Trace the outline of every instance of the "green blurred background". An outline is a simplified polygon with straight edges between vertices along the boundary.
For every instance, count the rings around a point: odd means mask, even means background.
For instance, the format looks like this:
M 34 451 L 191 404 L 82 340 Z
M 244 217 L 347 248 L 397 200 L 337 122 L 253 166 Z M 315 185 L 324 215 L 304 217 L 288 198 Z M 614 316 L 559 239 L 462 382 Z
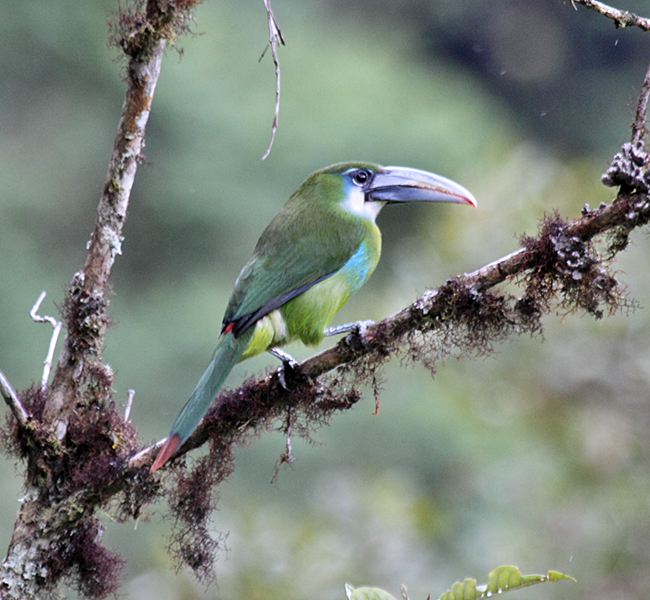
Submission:
M 146 441 L 162 438 L 209 360 L 232 284 L 264 226 L 308 173 L 336 161 L 358 159 L 429 169 L 453 178 L 475 192 L 480 208 L 414 206 L 386 209 L 378 219 L 385 238 L 384 256 L 373 279 L 343 310 L 337 321 L 386 317 L 450 276 L 479 267 L 517 248 L 519 233 L 533 233 L 541 216 L 557 208 L 568 218 L 615 195 L 598 181 L 621 142 L 629 139 L 629 125 L 650 53 L 650 38 L 637 30 L 617 30 L 605 19 L 562 0 L 275 0 L 274 9 L 288 45 L 280 50 L 283 86 L 279 133 L 269 159 L 260 161 L 270 135 L 275 83 L 270 55 L 258 63 L 268 35 L 262 0 L 214 1 L 197 9 L 195 33 L 167 52 L 147 132 L 146 165 L 140 168 L 133 192 L 122 255 L 115 264 L 111 313 L 116 322 L 107 335 L 106 358 L 116 372 L 115 396 L 125 402 L 129 387 L 136 390 L 131 416 Z M 396 594 L 405 582 L 414 600 L 438 595 L 465 575 L 484 581 L 491 567 L 513 563 L 526 572 L 565 571 L 579 580 L 516 592 L 514 597 L 543 599 L 637 599 L 650 594 L 650 323 L 645 309 L 597 321 L 582 315 L 546 318 L 544 339 L 513 339 L 489 359 L 446 361 L 434 379 L 422 368 L 388 367 L 378 416 L 371 396 L 315 434 L 316 446 L 293 439 L 296 462 L 271 485 L 275 461 L 285 448 L 282 434 L 267 435 L 238 451 L 235 475 L 223 487 L 213 530 L 230 534 L 217 566 L 218 585 L 206 589 L 185 572 L 173 574 L 165 549 L 169 527 L 152 508 L 149 521 L 116 526 L 106 514 L 107 543 L 128 558 L 121 599 L 343 599 L 343 583 L 378 585 Z M 42 310 L 55 315 L 71 277 L 82 263 L 124 96 L 117 50 L 107 47 L 107 15 L 117 7 L 111 0 L 0 0 L 0 367 L 18 390 L 39 379 L 51 330 L 31 322 L 28 311 L 42 289 L 49 291 Z M 640 231 L 615 265 L 631 296 L 649 306 L 648 236 Z M 2 459 L 0 540 L 9 541 L 22 484 L 13 464 Z M 271 357 L 248 362 L 233 373 L 232 384 L 275 363 Z M 626 0 L 624 8 L 647 13 L 647 2 Z M 310 353 L 298 345 L 288 349 L 300 359 Z

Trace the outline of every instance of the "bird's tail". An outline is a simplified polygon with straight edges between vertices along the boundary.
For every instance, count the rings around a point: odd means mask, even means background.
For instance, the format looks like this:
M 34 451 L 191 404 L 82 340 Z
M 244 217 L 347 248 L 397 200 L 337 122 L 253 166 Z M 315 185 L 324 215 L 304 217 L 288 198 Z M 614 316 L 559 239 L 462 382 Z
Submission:
M 246 332 L 236 339 L 230 332 L 222 336 L 216 349 L 212 360 L 199 381 L 189 399 L 177 417 L 164 444 L 158 453 L 150 471 L 152 473 L 165 464 L 183 444 L 199 424 L 217 395 L 228 375 L 235 365 L 246 347 L 251 336 Z

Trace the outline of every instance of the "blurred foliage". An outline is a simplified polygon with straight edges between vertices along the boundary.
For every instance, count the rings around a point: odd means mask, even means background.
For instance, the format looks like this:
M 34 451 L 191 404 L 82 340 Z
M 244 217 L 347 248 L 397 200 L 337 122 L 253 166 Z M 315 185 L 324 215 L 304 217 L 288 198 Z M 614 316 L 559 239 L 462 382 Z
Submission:
M 495 568 L 488 575 L 488 583 L 477 586 L 475 579 L 467 578 L 461 582 L 456 583 L 440 597 L 440 600 L 480 600 L 533 585 L 546 582 L 555 582 L 565 580 L 575 580 L 571 577 L 556 571 L 548 571 L 546 575 L 522 575 L 516 567 L 507 565 Z
M 460 582 L 454 583 L 449 590 L 440 596 L 438 600 L 480 600 L 533 585 L 546 582 L 554 582 L 564 580 L 575 580 L 571 577 L 556 571 L 548 571 L 546 575 L 528 575 L 522 576 L 518 569 L 513 566 L 506 565 L 494 568 L 488 575 L 488 584 L 477 585 L 476 579 L 467 578 Z M 379 588 L 361 587 L 355 588 L 346 582 L 345 587 L 346 594 L 349 600 L 396 600 L 391 594 Z M 409 600 L 406 586 L 402 584 L 401 589 L 401 597 L 405 600 Z
M 116 371 L 116 398 L 125 401 L 129 387 L 136 389 L 132 417 L 146 440 L 163 436 L 209 359 L 231 287 L 263 227 L 309 172 L 338 160 L 359 159 L 424 168 L 449 176 L 471 189 L 480 202 L 476 211 L 427 206 L 388 207 L 378 219 L 385 238 L 384 256 L 374 277 L 340 314 L 340 321 L 386 316 L 456 273 L 470 271 L 517 248 L 519 233 L 533 233 L 540 217 L 556 208 L 566 217 L 613 197 L 598 181 L 619 143 L 628 139 L 635 93 L 641 86 L 650 38 L 640 32 L 617 30 L 603 18 L 560 1 L 374 0 L 276 0 L 274 8 L 288 46 L 280 49 L 283 85 L 279 132 L 270 158 L 260 162 L 271 130 L 275 77 L 269 55 L 258 63 L 268 35 L 261 1 L 208 2 L 197 11 L 194 35 L 167 52 L 148 129 L 146 155 L 134 188 L 123 251 L 114 268 L 112 313 L 116 321 L 107 338 L 106 358 Z M 577 314 L 547 320 L 544 338 L 512 340 L 493 358 L 440 364 L 437 376 L 391 364 L 385 373 L 381 412 L 372 417 L 373 396 L 314 435 L 315 444 L 293 439 L 296 461 L 271 487 L 275 459 L 285 450 L 282 435 L 266 436 L 241 449 L 231 484 L 223 487 L 214 530 L 229 532 L 229 552 L 218 564 L 218 586 L 205 591 L 184 574 L 170 574 L 165 537 L 168 527 L 157 515 L 133 528 L 108 524 L 108 542 L 129 558 L 123 596 L 130 599 L 233 598 L 339 598 L 344 580 L 392 589 L 405 580 L 414 599 L 497 564 L 516 563 L 531 572 L 554 567 L 577 577 L 578 585 L 520 591 L 521 598 L 640 598 L 650 593 L 650 411 L 650 340 L 647 310 L 595 320 Z M 0 366 L 17 389 L 39 379 L 50 331 L 29 321 L 28 311 L 42 289 L 49 294 L 42 311 L 56 314 L 68 282 L 82 261 L 124 96 L 115 50 L 106 47 L 107 12 L 117 10 L 113 0 L 0 3 L 0 175 L 3 185 L 0 208 Z M 648 238 L 640 235 L 616 264 L 634 299 L 649 305 Z M 8 541 L 21 485 L 12 465 L 4 461 L 0 537 Z M 275 362 L 263 357 L 241 366 L 230 382 Z M 629 1 L 623 8 L 643 10 L 646 3 Z M 310 352 L 298 346 L 289 348 L 299 359 Z

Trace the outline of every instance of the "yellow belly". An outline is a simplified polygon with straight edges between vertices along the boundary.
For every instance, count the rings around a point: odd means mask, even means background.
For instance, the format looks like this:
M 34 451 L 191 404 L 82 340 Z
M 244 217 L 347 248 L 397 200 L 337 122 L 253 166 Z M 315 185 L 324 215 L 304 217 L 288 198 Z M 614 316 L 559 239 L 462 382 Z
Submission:
M 284 319 L 279 310 L 275 310 L 258 321 L 255 325 L 255 329 L 252 337 L 241 356 L 239 361 L 255 356 L 263 352 L 272 347 L 285 344 L 289 341 L 287 338 L 287 328 Z

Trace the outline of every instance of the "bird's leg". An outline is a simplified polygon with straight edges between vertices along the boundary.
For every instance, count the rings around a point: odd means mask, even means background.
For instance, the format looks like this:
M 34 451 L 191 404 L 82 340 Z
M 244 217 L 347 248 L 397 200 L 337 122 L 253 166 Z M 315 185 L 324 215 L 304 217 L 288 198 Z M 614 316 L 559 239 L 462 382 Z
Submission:
M 291 368 L 293 370 L 298 367 L 298 362 L 290 355 L 277 347 L 268 348 L 268 352 L 282 361 L 282 363 L 277 370 L 278 378 L 283 388 L 288 391 L 285 375 L 285 371 L 287 367 Z
M 366 332 L 367 328 L 375 324 L 375 322 L 371 320 L 362 320 L 354 322 L 339 325 L 326 328 L 324 331 L 324 336 L 330 336 L 348 332 L 356 334 L 364 348 L 368 348 L 368 343 L 366 337 Z

